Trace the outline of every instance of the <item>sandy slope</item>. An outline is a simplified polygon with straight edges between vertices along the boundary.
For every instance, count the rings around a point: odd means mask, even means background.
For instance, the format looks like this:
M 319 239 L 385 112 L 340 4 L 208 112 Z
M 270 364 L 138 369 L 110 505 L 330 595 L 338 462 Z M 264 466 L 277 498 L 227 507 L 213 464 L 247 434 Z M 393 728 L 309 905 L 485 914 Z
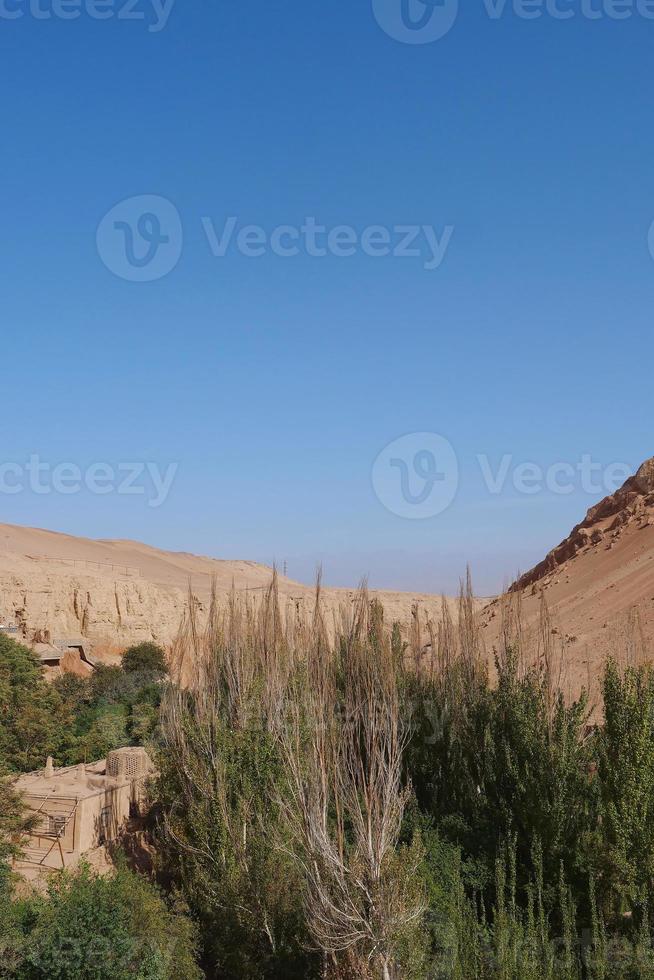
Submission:
M 212 578 L 220 595 L 226 595 L 233 585 L 238 590 L 263 590 L 271 580 L 271 568 L 253 562 L 221 560 L 184 553 L 165 552 L 134 541 L 97 541 L 41 530 L 0 524 L 0 620 L 18 625 L 24 638 L 37 642 L 79 636 L 89 638 L 96 654 L 111 656 L 136 640 L 153 639 L 167 645 L 177 632 L 186 604 L 190 584 L 202 614 L 207 608 Z M 525 626 L 536 627 L 544 597 L 552 616 L 555 642 L 562 644 L 570 692 L 590 683 L 595 689 L 606 655 L 618 652 L 623 655 L 628 632 L 649 655 L 654 651 L 654 459 L 647 462 L 619 491 L 592 508 L 571 534 L 513 586 L 521 599 Z M 389 620 L 398 620 L 408 629 L 415 603 L 419 603 L 422 616 L 439 617 L 441 597 L 385 591 L 371 593 L 383 602 Z M 500 619 L 498 600 L 484 608 L 481 617 L 488 654 L 498 645 Z M 280 577 L 280 596 L 308 609 L 314 600 L 312 588 Z M 355 598 L 352 590 L 324 589 L 323 600 L 327 616 Z
M 166 644 L 174 638 L 186 605 L 189 583 L 202 609 L 206 609 L 213 577 L 219 593 L 227 594 L 233 585 L 239 590 L 263 590 L 271 580 L 271 568 L 254 562 L 221 560 L 184 553 L 162 551 L 134 541 L 91 540 L 43 530 L 0 524 L 0 617 L 8 624 L 18 624 L 24 637 L 35 642 L 83 635 L 92 642 L 95 653 L 111 654 L 140 639 L 153 639 Z M 438 616 L 441 605 L 441 597 L 386 591 L 371 593 L 382 601 L 389 618 L 409 625 L 413 603 L 419 602 L 425 615 Z M 304 605 L 312 603 L 313 589 L 281 576 L 280 594 Z M 324 589 L 323 596 L 327 614 L 355 596 L 352 590 Z
M 542 596 L 546 601 L 552 616 L 556 639 L 564 644 L 567 675 L 571 692 L 590 685 L 595 696 L 603 662 L 609 653 L 624 658 L 626 638 L 640 648 L 639 653 L 650 657 L 654 651 L 654 460 L 649 460 L 620 490 L 591 509 L 582 523 L 534 569 L 519 580 L 514 588 L 521 593 L 523 614 L 527 623 L 533 626 L 538 619 Z M 496 601 L 484 610 L 485 635 L 489 649 L 498 643 L 499 605 Z

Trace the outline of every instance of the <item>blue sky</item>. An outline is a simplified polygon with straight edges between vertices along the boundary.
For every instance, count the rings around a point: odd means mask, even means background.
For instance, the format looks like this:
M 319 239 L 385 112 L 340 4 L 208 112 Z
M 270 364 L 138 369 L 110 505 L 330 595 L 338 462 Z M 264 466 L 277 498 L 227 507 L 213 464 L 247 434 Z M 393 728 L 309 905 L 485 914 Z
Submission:
M 525 20 L 509 5 L 493 19 L 481 1 L 466 3 L 449 33 L 433 43 L 404 44 L 381 29 L 370 3 L 177 1 L 159 32 L 150 0 L 138 0 L 141 21 L 117 18 L 120 0 L 96 21 L 83 0 L 76 20 L 34 16 L 53 1 L 4 0 L 0 17 L 2 350 L 3 370 L 2 462 L 21 467 L 33 455 L 48 464 L 178 466 L 170 493 L 158 508 L 146 494 L 45 492 L 0 492 L 0 519 L 98 537 L 138 538 L 162 547 L 287 564 L 289 574 L 308 581 L 321 561 L 329 584 L 352 585 L 364 574 L 378 587 L 451 591 L 469 561 L 480 591 L 489 592 L 543 556 L 603 493 L 572 483 L 572 493 L 524 492 L 514 466 L 571 464 L 587 455 L 604 467 L 620 461 L 633 467 L 651 454 L 654 267 L 647 240 L 654 217 L 654 90 L 651 83 L 654 24 L 634 8 L 628 19 L 583 17 L 580 3 L 560 1 L 575 17 Z M 381 226 L 393 240 L 397 225 L 454 229 L 440 266 L 425 270 L 424 256 L 324 255 L 245 255 L 233 244 L 221 258 L 212 254 L 202 219 L 220 231 L 229 216 L 270 234 L 281 225 L 299 229 L 309 216 L 328 228 Z M 445 511 L 418 520 L 379 499 L 372 467 L 385 446 L 411 433 L 437 433 L 452 445 L 458 464 L 457 496 Z M 152 281 L 128 281 L 110 269 L 97 227 L 116 204 L 143 195 L 165 198 L 180 217 L 179 259 L 169 273 Z M 512 459 L 501 493 L 489 493 L 477 456 L 496 470 L 503 457 Z

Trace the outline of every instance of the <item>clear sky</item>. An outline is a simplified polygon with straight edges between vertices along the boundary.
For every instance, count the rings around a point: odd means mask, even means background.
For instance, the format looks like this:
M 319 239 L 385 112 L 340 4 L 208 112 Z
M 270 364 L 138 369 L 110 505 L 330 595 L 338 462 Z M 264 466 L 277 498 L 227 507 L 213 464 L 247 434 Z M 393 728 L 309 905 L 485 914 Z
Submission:
M 645 3 L 558 0 L 574 17 L 525 19 L 515 7 L 465 0 L 449 32 L 429 43 L 404 43 L 444 13 L 413 0 L 401 20 L 400 0 L 286 1 L 178 0 L 166 16 L 148 0 L 54 0 L 0 0 L 2 395 L 0 519 L 97 537 L 137 538 L 165 548 L 288 564 L 288 574 L 308 581 L 320 561 L 329 584 L 350 585 L 367 573 L 372 586 L 450 591 L 469 561 L 480 591 L 491 592 L 561 539 L 603 492 L 576 476 L 565 494 L 514 468 L 526 463 L 577 466 L 585 455 L 604 468 L 619 461 L 633 467 L 652 454 L 654 263 L 647 242 L 654 215 L 654 26 Z M 100 462 L 117 473 L 128 464 L 178 468 L 161 506 L 141 475 L 143 494 L 119 492 L 106 468 L 103 494 L 87 489 L 89 467 Z M 44 468 L 38 483 L 20 472 L 34 456 L 47 468 L 69 463 L 83 473 L 81 492 L 64 493 Z M 430 229 L 443 254 L 435 257 L 426 234 L 413 232 L 419 255 L 401 255 L 399 226 Z M 442 435 L 453 449 L 459 480 L 425 435 Z M 327 248 L 307 240 L 306 218 L 334 232 Z M 430 514 L 429 491 L 457 491 L 448 508 Z M 488 489 L 503 457 L 511 459 L 500 493 Z M 227 218 L 237 219 L 224 255 L 216 255 Z M 262 228 L 241 248 L 236 238 L 247 224 Z M 165 239 L 150 281 L 148 253 Z M 435 459 L 441 480 L 427 482 Z

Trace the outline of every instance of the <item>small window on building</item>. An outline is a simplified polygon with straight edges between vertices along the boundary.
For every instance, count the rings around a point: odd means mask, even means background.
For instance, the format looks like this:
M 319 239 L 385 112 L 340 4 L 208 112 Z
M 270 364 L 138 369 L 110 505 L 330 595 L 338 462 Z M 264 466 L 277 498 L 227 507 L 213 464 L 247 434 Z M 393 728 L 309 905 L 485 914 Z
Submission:
M 102 808 L 100 821 L 99 834 L 99 842 L 103 843 L 112 838 L 112 821 L 113 811 L 112 806 L 106 806 Z
M 66 817 L 62 815 L 50 815 L 48 818 L 48 834 L 59 837 L 65 829 L 66 823 Z

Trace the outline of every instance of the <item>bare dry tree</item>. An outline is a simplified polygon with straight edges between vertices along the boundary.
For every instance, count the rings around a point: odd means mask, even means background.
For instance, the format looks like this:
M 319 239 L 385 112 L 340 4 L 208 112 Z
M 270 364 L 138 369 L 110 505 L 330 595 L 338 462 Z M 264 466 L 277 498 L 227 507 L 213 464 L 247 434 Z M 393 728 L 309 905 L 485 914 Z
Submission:
M 354 602 L 341 609 L 336 638 L 331 639 L 323 617 L 318 580 L 313 614 L 307 616 L 294 604 L 281 611 L 275 576 L 262 596 L 231 594 L 221 607 L 213 590 L 205 628 L 199 627 L 198 604 L 190 593 L 188 613 L 171 655 L 171 683 L 161 711 L 165 754 L 174 761 L 176 797 L 164 813 L 164 831 L 183 861 L 191 862 L 208 888 L 235 868 L 242 881 L 253 885 L 239 913 L 259 921 L 274 948 L 275 938 L 270 909 L 258 889 L 250 844 L 254 837 L 297 857 L 306 899 L 306 917 L 314 943 L 339 971 L 351 962 L 384 976 L 392 976 L 393 936 L 421 912 L 421 906 L 406 897 L 415 893 L 411 866 L 400 868 L 393 865 L 408 789 L 402 785 L 402 756 L 406 735 L 401 725 L 396 670 L 380 607 L 362 589 Z M 285 768 L 269 784 L 271 809 L 283 810 L 285 832 L 279 835 L 276 821 L 267 821 L 260 796 L 251 796 L 248 780 L 241 780 L 227 756 L 234 732 L 256 743 L 262 734 L 277 750 Z
M 252 881 L 251 891 L 241 899 L 241 914 L 259 922 L 273 949 L 276 941 L 272 910 L 257 888 L 251 849 L 254 839 L 285 855 L 302 897 L 304 918 L 313 948 L 323 954 L 325 977 L 394 980 L 401 974 L 401 944 L 421 928 L 425 906 L 419 870 L 420 848 L 399 843 L 410 788 L 405 783 L 404 756 L 410 735 L 408 691 L 417 690 L 447 715 L 454 730 L 463 731 L 489 675 L 469 572 L 461 587 L 456 615 L 444 599 L 438 623 L 431 622 L 418 607 L 414 608 L 406 642 L 384 622 L 382 607 L 361 587 L 352 602 L 345 602 L 328 625 L 324 619 L 319 578 L 312 611 L 296 600 L 279 601 L 276 575 L 264 593 L 230 594 L 221 604 L 213 593 L 204 628 L 199 628 L 198 603 L 189 595 L 189 611 L 172 655 L 173 683 L 163 709 L 165 751 L 174 757 L 179 797 L 166 814 L 166 831 L 179 853 L 201 864 L 208 888 L 225 873 L 227 856 L 244 882 Z M 252 795 L 247 780 L 240 782 L 224 753 L 233 733 L 248 739 L 253 732 L 262 733 L 277 753 L 279 767 L 268 786 L 268 803 Z M 504 632 L 521 635 L 520 613 L 514 596 Z M 549 671 L 553 661 L 549 646 L 541 654 Z M 216 820 L 227 843 L 217 844 Z M 423 677 L 416 686 L 411 676 L 415 670 Z M 276 818 L 267 820 L 267 805 Z
M 415 883 L 417 869 L 409 860 L 401 868 L 397 861 L 397 847 L 408 791 L 402 784 L 402 757 L 408 733 L 402 727 L 396 671 L 388 632 L 384 627 L 381 609 L 362 589 L 357 599 L 350 631 L 337 639 L 338 657 L 323 640 L 313 644 L 309 650 L 305 685 L 295 683 L 289 692 L 287 723 L 280 740 L 289 778 L 287 792 L 280 802 L 290 827 L 295 857 L 304 872 L 307 921 L 316 945 L 322 950 L 333 976 L 397 977 L 395 949 L 399 933 L 421 918 L 424 906 Z

